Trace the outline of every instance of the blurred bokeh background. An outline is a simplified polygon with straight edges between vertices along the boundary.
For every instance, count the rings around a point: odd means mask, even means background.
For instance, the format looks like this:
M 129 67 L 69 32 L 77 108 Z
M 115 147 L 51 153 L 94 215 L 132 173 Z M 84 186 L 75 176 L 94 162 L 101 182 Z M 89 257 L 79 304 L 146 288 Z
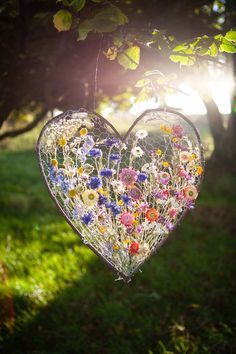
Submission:
M 224 34 L 235 26 L 236 11 L 233 1 L 156 1 L 126 0 L 112 2 L 95 0 L 54 1 L 38 0 L 3 0 L 0 5 L 0 76 L 0 318 L 0 353 L 5 354 L 60 354 L 105 353 L 109 354 L 162 353 L 236 353 L 235 245 L 236 153 L 235 58 L 230 47 L 211 56 L 203 57 L 214 43 L 208 39 L 220 33 Z M 59 214 L 50 198 L 41 178 L 35 153 L 35 145 L 40 131 L 47 120 L 65 110 L 83 107 L 98 112 L 108 119 L 122 132 L 146 109 L 161 107 L 165 105 L 185 114 L 199 129 L 205 150 L 206 168 L 202 189 L 194 210 L 189 213 L 173 233 L 171 238 L 128 284 L 115 280 L 116 276 L 81 241 Z M 126 70 L 115 60 L 109 60 L 108 50 L 114 41 L 113 31 L 99 31 L 90 33 L 84 41 L 76 41 L 78 25 L 107 6 L 117 6 L 126 14 L 129 21 L 120 31 L 128 46 L 140 45 L 141 51 L 140 65 L 134 70 Z M 170 60 L 164 39 L 173 35 L 181 42 L 207 34 L 201 53 L 192 53 L 195 65 L 181 65 Z M 53 24 L 53 15 L 62 8 L 73 11 L 74 21 L 69 31 L 57 31 Z M 140 89 L 140 83 L 145 71 L 157 77 L 153 91 Z M 146 33 L 155 28 L 161 31 L 156 47 L 144 45 Z

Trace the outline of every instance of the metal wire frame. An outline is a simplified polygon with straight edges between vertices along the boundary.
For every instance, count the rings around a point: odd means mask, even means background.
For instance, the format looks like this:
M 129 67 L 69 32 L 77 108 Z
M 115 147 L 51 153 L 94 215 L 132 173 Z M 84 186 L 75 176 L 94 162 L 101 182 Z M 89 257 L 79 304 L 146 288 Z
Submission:
M 112 130 L 115 136 L 121 141 L 125 143 L 129 137 L 131 132 L 141 119 L 146 115 L 150 113 L 161 112 L 174 114 L 178 116 L 183 120 L 191 127 L 195 134 L 200 150 L 200 159 L 203 167 L 205 164 L 204 155 L 204 151 L 199 132 L 193 123 L 185 116 L 181 113 L 171 109 L 164 108 L 150 109 L 145 111 L 138 117 L 134 121 L 123 137 L 114 126 L 106 119 L 99 114 L 95 112 L 82 108 L 81 108 L 77 110 L 70 110 L 58 115 L 47 122 L 41 131 L 36 144 L 36 151 L 39 167 L 43 177 L 43 180 L 52 199 L 56 205 L 58 210 L 64 217 L 67 222 L 72 228 L 79 236 L 84 244 L 83 237 L 79 230 L 75 226 L 68 217 L 63 209 L 57 200 L 52 193 L 51 189 L 44 172 L 42 161 L 40 154 L 40 145 L 41 139 L 44 133 L 47 128 L 52 122 L 56 122 L 63 118 L 70 119 L 73 113 L 86 113 L 91 114 L 95 117 L 97 117 L 99 121 L 103 122 L 105 126 L 109 126 Z M 131 276 L 133 276 L 151 256 L 153 256 L 158 250 L 170 237 L 173 232 L 173 230 L 169 232 L 168 237 L 163 238 L 150 253 L 134 270 L 130 276 L 125 275 L 125 274 L 118 270 L 112 264 L 91 245 L 88 243 L 85 244 L 100 258 L 114 271 L 118 274 L 119 279 L 121 279 L 128 283 L 131 281 Z M 186 208 L 180 217 L 175 226 L 177 226 L 188 211 Z M 200 177 L 199 181 L 198 186 L 200 185 L 204 177 L 204 172 Z

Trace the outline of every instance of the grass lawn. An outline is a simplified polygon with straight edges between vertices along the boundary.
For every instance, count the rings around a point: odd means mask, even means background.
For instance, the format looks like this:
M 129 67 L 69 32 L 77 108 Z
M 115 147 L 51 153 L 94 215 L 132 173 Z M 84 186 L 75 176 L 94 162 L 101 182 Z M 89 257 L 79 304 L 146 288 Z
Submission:
M 0 354 L 83 354 L 100 353 L 114 354 L 197 353 L 236 353 L 236 340 L 235 253 L 236 177 L 226 176 L 206 178 L 195 210 L 187 215 L 170 239 L 151 260 L 146 263 L 130 284 L 115 281 L 116 275 L 86 247 L 81 242 L 57 211 L 47 192 L 40 176 L 34 151 L 14 151 L 2 150 L 0 154 L 0 331 Z

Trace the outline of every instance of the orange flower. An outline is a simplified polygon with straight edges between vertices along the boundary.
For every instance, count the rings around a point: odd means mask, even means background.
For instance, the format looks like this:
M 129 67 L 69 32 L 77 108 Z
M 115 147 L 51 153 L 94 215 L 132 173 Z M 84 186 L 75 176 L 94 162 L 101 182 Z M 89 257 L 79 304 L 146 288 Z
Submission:
M 198 192 L 195 186 L 190 185 L 186 187 L 185 187 L 183 191 L 184 193 L 185 198 L 189 200 L 195 200 L 197 198 L 198 194 Z
M 145 217 L 151 222 L 153 222 L 157 220 L 159 216 L 159 212 L 154 208 L 151 208 L 147 210 L 145 214 Z
M 139 243 L 135 242 L 133 242 L 130 244 L 129 251 L 132 255 L 133 255 L 137 254 L 139 251 Z

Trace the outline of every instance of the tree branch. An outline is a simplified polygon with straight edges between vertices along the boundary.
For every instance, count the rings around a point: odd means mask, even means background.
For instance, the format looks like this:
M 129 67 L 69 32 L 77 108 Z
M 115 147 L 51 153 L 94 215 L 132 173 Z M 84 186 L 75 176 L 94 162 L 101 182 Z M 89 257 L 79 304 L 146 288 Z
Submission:
M 3 139 L 15 137 L 19 135 L 23 134 L 29 131 L 35 127 L 36 127 L 39 122 L 44 118 L 48 111 L 48 110 L 49 109 L 45 108 L 39 113 L 38 113 L 33 121 L 24 127 L 22 128 L 9 131 L 7 131 L 4 133 L 0 134 L 0 141 L 5 140 Z

